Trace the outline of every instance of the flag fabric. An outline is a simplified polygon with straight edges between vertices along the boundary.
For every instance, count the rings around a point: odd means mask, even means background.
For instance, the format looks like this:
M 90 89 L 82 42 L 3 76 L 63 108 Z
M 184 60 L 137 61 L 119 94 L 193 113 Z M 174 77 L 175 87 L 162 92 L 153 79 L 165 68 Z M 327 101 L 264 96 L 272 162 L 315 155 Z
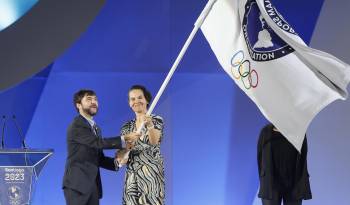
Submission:
M 255 103 L 266 118 L 300 151 L 307 128 L 314 117 L 326 106 L 337 99 L 347 99 L 347 93 L 346 89 L 350 79 L 350 68 L 348 64 L 327 53 L 308 47 L 272 4 L 271 0 L 217 0 L 201 27 L 202 32 L 208 41 L 220 64 L 227 73 L 235 82 Z

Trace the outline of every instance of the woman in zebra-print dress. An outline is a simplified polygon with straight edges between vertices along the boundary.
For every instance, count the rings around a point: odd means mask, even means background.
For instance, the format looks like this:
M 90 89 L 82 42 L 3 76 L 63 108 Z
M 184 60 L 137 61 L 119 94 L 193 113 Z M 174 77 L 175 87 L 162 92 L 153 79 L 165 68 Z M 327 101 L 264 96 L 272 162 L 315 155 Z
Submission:
M 135 132 L 141 125 L 143 121 L 146 124 L 142 130 L 142 136 L 132 145 L 127 145 L 132 147 L 130 151 L 128 160 L 124 187 L 123 200 L 123 205 L 164 205 L 165 192 L 164 177 L 163 158 L 160 152 L 160 144 L 163 133 L 163 121 L 161 117 L 153 115 L 147 117 L 146 114 L 148 105 L 152 97 L 145 87 L 138 85 L 130 87 L 129 94 L 129 105 L 136 115 L 135 119 L 129 121 L 124 124 L 121 129 L 121 135 L 125 135 L 131 132 Z

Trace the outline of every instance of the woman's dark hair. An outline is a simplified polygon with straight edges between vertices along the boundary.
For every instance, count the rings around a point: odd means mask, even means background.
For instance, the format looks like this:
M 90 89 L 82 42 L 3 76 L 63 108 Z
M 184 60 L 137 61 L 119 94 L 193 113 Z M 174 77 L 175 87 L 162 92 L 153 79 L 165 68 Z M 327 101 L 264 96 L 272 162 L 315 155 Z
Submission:
M 147 108 L 149 107 L 149 103 L 150 103 L 152 99 L 152 95 L 151 94 L 144 86 L 140 85 L 134 85 L 129 89 L 128 94 L 128 100 L 129 98 L 129 93 L 133 90 L 141 90 L 143 93 L 146 100 L 148 104 L 147 103 Z
M 82 99 L 86 96 L 96 96 L 96 93 L 92 90 L 91 90 L 84 89 L 80 90 L 74 94 L 73 100 L 74 106 L 79 113 L 79 109 L 76 106 L 76 104 L 80 104 Z

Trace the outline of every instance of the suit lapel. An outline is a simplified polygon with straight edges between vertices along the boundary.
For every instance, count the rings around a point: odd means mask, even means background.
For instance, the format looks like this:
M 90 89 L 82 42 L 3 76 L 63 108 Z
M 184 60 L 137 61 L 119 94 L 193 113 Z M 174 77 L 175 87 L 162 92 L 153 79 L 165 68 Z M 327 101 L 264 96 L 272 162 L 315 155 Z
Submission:
M 82 122 L 83 122 L 83 124 L 90 128 L 91 132 L 94 133 L 95 136 L 97 137 L 101 137 L 101 130 L 97 124 L 96 125 L 96 130 L 94 130 L 94 129 L 90 124 L 87 119 L 86 119 L 82 116 L 80 115 L 76 118 L 79 120 Z

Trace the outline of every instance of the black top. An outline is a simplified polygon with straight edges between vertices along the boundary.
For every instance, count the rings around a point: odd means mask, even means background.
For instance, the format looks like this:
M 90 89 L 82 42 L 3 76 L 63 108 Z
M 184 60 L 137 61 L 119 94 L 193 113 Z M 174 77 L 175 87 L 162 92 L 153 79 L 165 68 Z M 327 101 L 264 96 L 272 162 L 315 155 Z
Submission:
M 268 124 L 261 130 L 257 148 L 257 155 L 259 176 L 260 186 L 258 196 L 264 199 L 277 199 L 282 196 L 284 198 L 289 200 L 310 199 L 312 198 L 310 187 L 308 170 L 307 167 L 307 138 L 305 137 L 300 153 L 295 149 L 293 145 L 288 142 L 287 139 L 278 132 L 273 130 L 273 124 Z
M 297 162 L 297 157 L 299 154 L 295 148 L 280 132 L 272 130 L 271 145 L 273 169 L 274 176 L 277 180 L 276 181 L 276 185 L 281 192 L 288 192 L 294 186 L 295 182 L 295 174 L 296 168 L 295 166 Z

